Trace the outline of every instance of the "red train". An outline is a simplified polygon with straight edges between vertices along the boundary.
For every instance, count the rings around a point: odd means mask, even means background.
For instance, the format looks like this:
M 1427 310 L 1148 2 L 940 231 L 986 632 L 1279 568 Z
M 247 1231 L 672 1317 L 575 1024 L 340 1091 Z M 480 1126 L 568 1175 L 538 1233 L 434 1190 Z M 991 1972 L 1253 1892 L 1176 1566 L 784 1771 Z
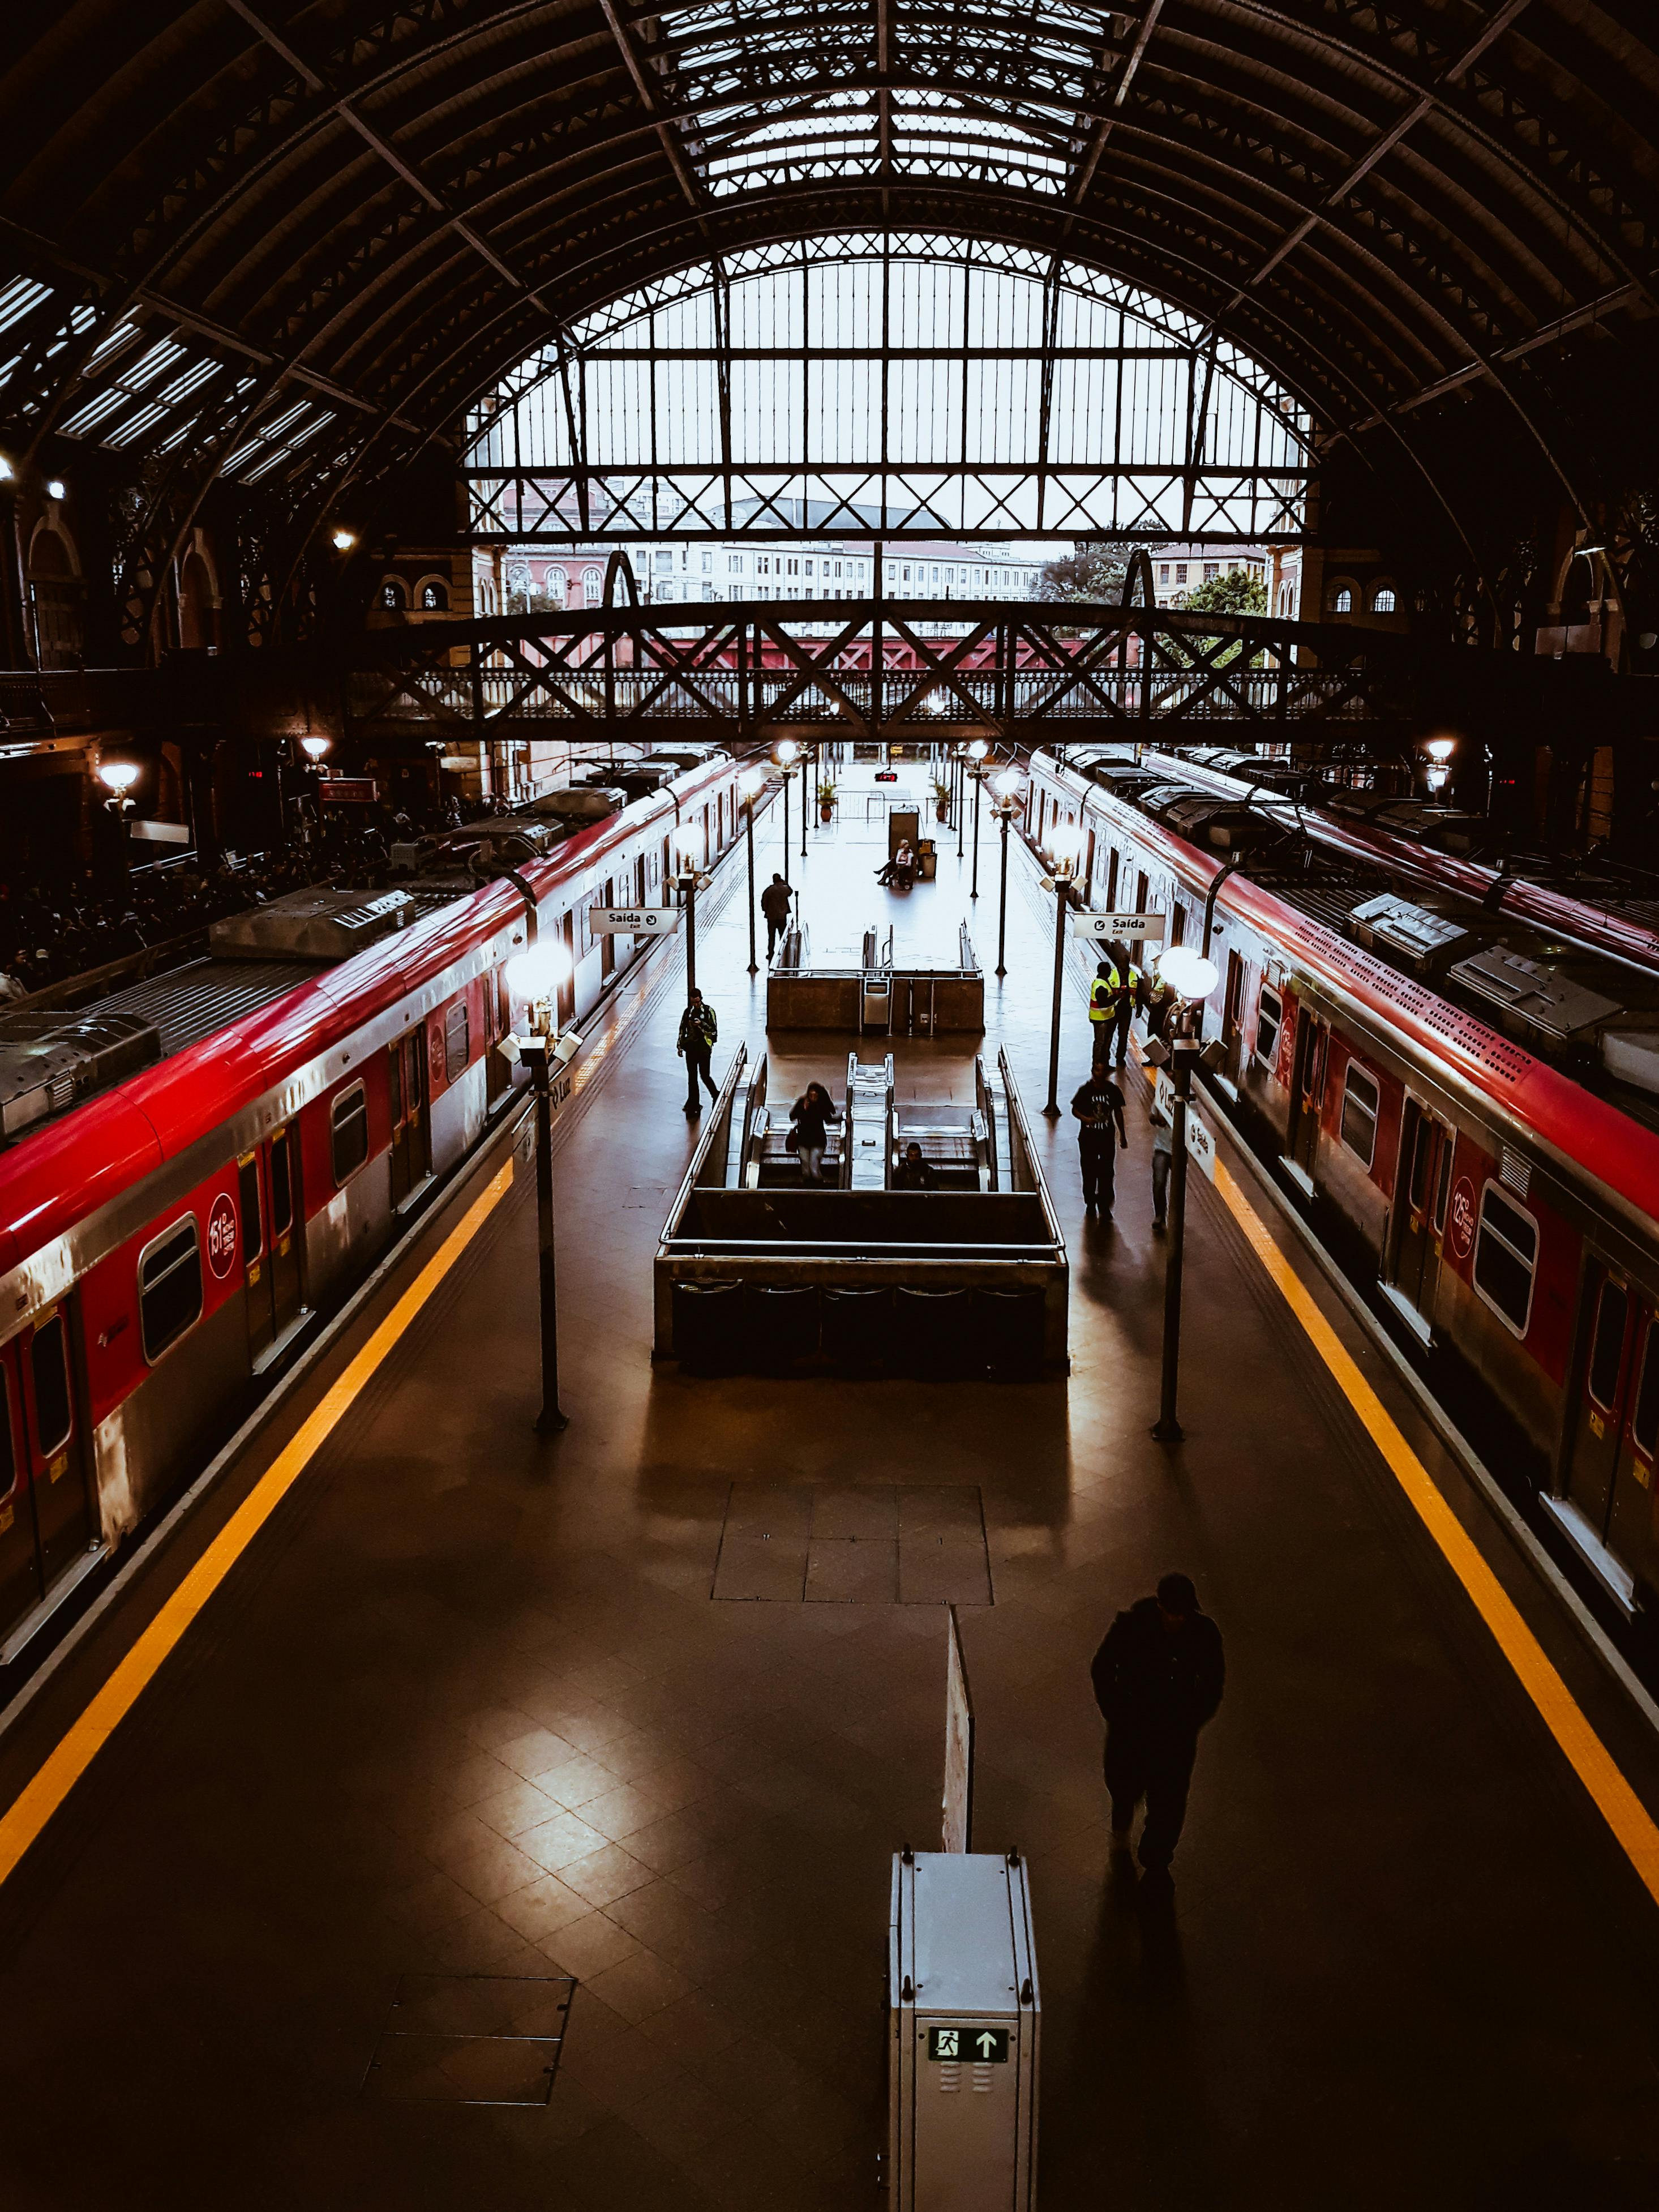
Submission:
M 1641 961 L 1610 958 L 1607 917 L 1557 901 L 1544 928 L 1448 880 L 1442 857 L 1347 829 L 1324 839 L 1302 810 L 1265 802 L 1251 788 L 1267 762 L 1193 769 L 1097 747 L 1033 757 L 1029 835 L 1042 851 L 1064 824 L 1077 840 L 1086 899 L 1095 908 L 1165 914 L 1171 943 L 1203 939 L 1223 978 L 1207 1024 L 1225 1046 L 1216 1085 L 1241 1130 L 1264 1152 L 1504 1481 L 1522 1496 L 1609 1618 L 1651 1654 L 1659 1606 L 1659 1523 L 1654 1475 L 1659 1411 L 1659 977 Z
M 482 1141 L 509 1100 L 516 1073 L 494 1048 L 517 1017 L 502 971 L 525 927 L 520 896 L 500 882 L 478 890 L 453 869 L 386 894 L 291 901 L 257 912 L 207 958 L 72 1016 L 0 1018 L 0 1666 L 12 1662 L 66 1594 L 184 1485 L 311 1322 L 364 1277 L 410 1210 Z M 520 864 L 538 895 L 540 935 L 561 934 L 571 959 L 561 1020 L 580 1020 L 643 941 L 587 935 L 588 906 L 663 903 L 674 840 L 689 824 L 711 861 L 739 834 L 738 766 L 720 754 L 605 819 L 573 827 L 545 857 Z

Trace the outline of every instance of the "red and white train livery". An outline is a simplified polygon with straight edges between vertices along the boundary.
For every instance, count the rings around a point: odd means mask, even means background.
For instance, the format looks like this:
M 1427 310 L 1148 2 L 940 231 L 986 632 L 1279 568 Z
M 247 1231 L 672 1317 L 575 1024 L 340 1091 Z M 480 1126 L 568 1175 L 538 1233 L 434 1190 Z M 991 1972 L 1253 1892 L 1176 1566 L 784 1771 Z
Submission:
M 1225 1046 L 1217 1087 L 1240 1126 L 1310 1212 L 1506 1483 L 1524 1498 L 1616 1620 L 1622 1615 L 1644 1643 L 1659 1625 L 1659 1540 L 1655 1468 L 1659 1437 L 1659 1117 L 1639 1093 L 1577 1079 L 1571 1059 L 1545 1057 L 1450 995 L 1452 986 L 1406 974 L 1312 912 L 1322 902 L 1276 875 L 1271 889 L 1252 880 L 1237 822 L 1206 851 L 1196 817 L 1182 836 L 1085 771 L 1035 754 L 1027 834 L 1042 851 L 1064 824 L 1080 842 L 1079 871 L 1093 908 L 1165 914 L 1169 941 L 1199 944 L 1212 898 L 1210 953 L 1223 977 L 1206 1024 Z M 1409 852 L 1388 856 L 1394 884 L 1408 879 Z
M 504 968 L 526 936 L 523 902 L 509 884 L 428 894 L 422 917 L 332 964 L 210 957 L 87 1011 L 160 1030 L 159 1058 L 78 1101 L 68 1074 L 60 1097 L 23 1102 L 39 1121 L 0 1148 L 0 1662 L 13 1660 L 65 1591 L 179 1490 L 246 1410 L 259 1382 L 318 1314 L 337 1305 L 386 1249 L 404 1215 L 479 1144 L 508 1102 L 516 1073 L 494 1047 L 524 1010 L 510 1004 Z M 560 1018 L 580 1019 L 644 942 L 587 935 L 588 906 L 662 903 L 686 826 L 711 863 L 740 833 L 737 764 L 720 755 L 520 866 L 538 895 L 540 937 L 562 936 L 571 962 Z

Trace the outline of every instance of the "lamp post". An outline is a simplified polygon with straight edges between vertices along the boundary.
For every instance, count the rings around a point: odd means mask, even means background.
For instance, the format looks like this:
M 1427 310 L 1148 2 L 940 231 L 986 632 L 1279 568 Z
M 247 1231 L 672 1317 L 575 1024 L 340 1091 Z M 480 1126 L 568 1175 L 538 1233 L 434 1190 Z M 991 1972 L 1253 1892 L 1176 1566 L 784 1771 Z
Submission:
M 794 739 L 783 738 L 774 746 L 772 757 L 775 764 L 785 772 L 781 779 L 784 811 L 783 826 L 783 873 L 786 885 L 789 881 L 791 834 L 789 811 L 790 771 L 801 749 Z
M 976 899 L 979 894 L 977 884 L 981 804 L 981 790 L 986 772 L 983 763 L 989 749 L 985 740 L 976 738 L 969 742 L 966 749 L 969 765 L 968 772 L 973 777 L 975 788 L 972 866 L 970 899 Z
M 752 975 L 757 972 L 756 952 L 756 900 L 755 880 L 754 816 L 756 803 L 766 780 L 763 770 L 751 768 L 740 777 L 738 787 L 745 822 L 747 862 L 749 950 L 748 972 Z
M 1053 890 L 1056 899 L 1055 940 L 1048 1090 L 1043 1114 L 1051 1120 L 1060 1114 L 1057 1089 L 1066 921 L 1071 905 L 1071 893 L 1081 836 L 1073 825 L 1065 824 L 1054 830 L 1050 847 L 1051 874 L 1042 879 L 1043 888 Z
M 1213 963 L 1189 947 L 1170 947 L 1155 962 L 1157 973 L 1176 995 L 1168 1044 L 1154 1038 L 1145 1056 L 1157 1068 L 1169 1062 L 1173 1097 L 1170 1174 L 1159 1418 L 1151 1431 L 1155 1441 L 1181 1442 L 1185 1435 L 1176 1415 L 1188 1154 L 1187 1121 L 1195 1068 L 1220 1059 L 1219 1042 L 1203 1045 L 1199 1037 L 1203 1004 L 1215 989 L 1219 977 Z
M 800 757 L 802 836 L 800 858 L 807 858 L 810 811 L 809 774 L 810 765 L 814 757 L 812 747 L 802 746 Z
M 137 765 L 130 762 L 112 760 L 100 762 L 98 775 L 110 794 L 104 805 L 115 821 L 121 867 L 124 876 L 130 872 L 131 862 L 126 826 L 127 818 L 134 811 L 136 803 L 130 793 L 141 772 Z
M 704 858 L 702 833 L 699 825 L 687 823 L 677 831 L 675 840 L 676 874 L 673 881 L 684 895 L 685 915 L 685 942 L 688 1000 L 696 984 L 696 912 L 697 891 L 706 887 L 712 879 L 701 872 Z
M 997 975 L 1000 979 L 1006 975 L 1006 926 L 1010 826 L 1023 804 L 1023 780 L 1016 769 L 1011 767 L 993 779 L 992 789 L 996 795 L 992 811 L 1000 823 L 1001 841 Z
M 534 1427 L 543 1435 L 560 1432 L 569 1425 L 559 1401 L 555 1218 L 550 1140 L 553 1079 L 557 1070 L 568 1063 L 581 1041 L 574 1030 L 559 1036 L 556 1000 L 572 971 L 569 954 L 561 942 L 537 942 L 535 908 L 526 909 L 529 942 L 525 951 L 507 963 L 507 980 L 510 994 L 526 1001 L 531 1034 L 503 1041 L 530 1069 L 535 1101 L 538 1251 L 539 1328 L 543 1405 Z

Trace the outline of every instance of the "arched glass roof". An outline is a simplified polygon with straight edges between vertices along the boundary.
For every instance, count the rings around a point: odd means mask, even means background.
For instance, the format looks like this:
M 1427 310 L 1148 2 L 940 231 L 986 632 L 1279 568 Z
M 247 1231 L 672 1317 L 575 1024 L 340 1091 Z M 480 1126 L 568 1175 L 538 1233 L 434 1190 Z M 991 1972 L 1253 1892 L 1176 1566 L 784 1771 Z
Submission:
M 466 465 L 479 533 L 518 538 L 859 527 L 923 535 L 1095 534 L 1267 539 L 1301 530 L 1310 461 L 1307 411 L 1265 370 L 1170 303 L 1067 258 L 922 234 L 878 233 L 815 239 L 696 263 L 592 311 L 521 364 L 471 417 Z

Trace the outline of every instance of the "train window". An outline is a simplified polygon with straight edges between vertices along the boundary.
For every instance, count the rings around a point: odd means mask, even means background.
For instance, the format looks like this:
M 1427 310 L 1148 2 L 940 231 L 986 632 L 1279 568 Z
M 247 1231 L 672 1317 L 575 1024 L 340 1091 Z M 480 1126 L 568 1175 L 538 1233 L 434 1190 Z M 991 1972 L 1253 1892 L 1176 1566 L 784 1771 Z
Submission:
M 138 1272 L 141 1336 L 145 1358 L 152 1364 L 196 1323 L 203 1310 L 203 1280 L 197 1224 L 193 1215 L 187 1215 L 149 1246 L 140 1255 Z
M 270 1152 L 271 1224 L 273 1237 L 279 1239 L 288 1233 L 293 1223 L 294 1206 L 289 1134 L 285 1129 L 277 1132 L 271 1140 Z
M 1363 1068 L 1350 1059 L 1346 1072 L 1340 1127 L 1342 1140 L 1369 1167 L 1374 1159 L 1380 1094 L 1377 1082 Z
M 1282 1001 L 1278 994 L 1264 983 L 1260 992 L 1255 1048 L 1256 1057 L 1270 1068 L 1276 1064 L 1283 1013 Z
M 1611 1412 L 1615 1407 L 1630 1302 L 1625 1287 L 1610 1278 L 1603 1279 L 1599 1298 L 1589 1365 L 1588 1387 L 1589 1396 L 1603 1411 Z
M 1451 1186 L 1455 1146 L 1454 1135 L 1449 1128 L 1442 1128 L 1438 1170 L 1433 1218 L 1434 1230 L 1437 1235 L 1443 1233 Z
M 333 1176 L 337 1187 L 342 1186 L 366 1164 L 369 1146 L 366 1091 L 361 1081 L 335 1098 L 331 1116 Z
M 239 1162 L 239 1214 L 244 1264 L 258 1258 L 263 1243 L 258 1173 L 257 1156 L 250 1153 Z
M 467 1005 L 462 998 L 449 1008 L 445 1017 L 444 1038 L 446 1081 L 453 1083 L 465 1072 L 469 1059 L 470 1042 Z
M 60 1311 L 36 1326 L 31 1346 L 31 1370 L 34 1398 L 36 1436 L 41 1457 L 49 1459 L 68 1442 L 72 1425 L 72 1409 L 68 1367 L 68 1338 L 64 1319 Z
M 1659 1441 L 1659 1357 L 1655 1356 L 1655 1344 L 1659 1330 L 1650 1320 L 1646 1336 L 1640 1377 L 1631 1426 L 1634 1443 L 1644 1458 L 1653 1461 Z
M 1538 1253 L 1538 1233 L 1536 1223 L 1494 1184 L 1489 1182 L 1483 1191 L 1474 1264 L 1474 1279 L 1477 1291 L 1518 1337 L 1525 1334 L 1528 1320 Z

